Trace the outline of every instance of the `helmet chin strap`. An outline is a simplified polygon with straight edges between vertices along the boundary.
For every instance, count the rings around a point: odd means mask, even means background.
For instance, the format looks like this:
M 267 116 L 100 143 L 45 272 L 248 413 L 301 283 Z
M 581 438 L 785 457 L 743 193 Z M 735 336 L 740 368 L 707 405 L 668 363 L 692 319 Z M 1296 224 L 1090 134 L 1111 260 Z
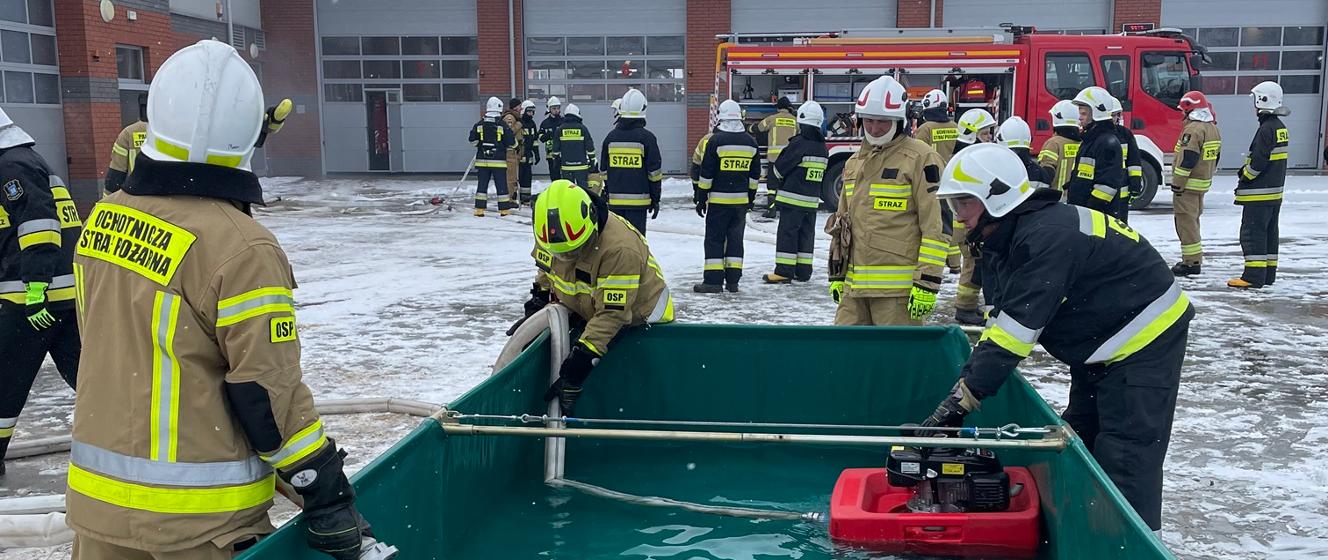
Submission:
M 868 143 L 874 146 L 880 146 L 886 144 L 896 136 L 900 128 L 899 121 L 893 120 L 888 120 L 889 124 L 889 128 L 885 134 L 880 136 L 875 136 L 869 133 L 864 126 L 863 134 Z

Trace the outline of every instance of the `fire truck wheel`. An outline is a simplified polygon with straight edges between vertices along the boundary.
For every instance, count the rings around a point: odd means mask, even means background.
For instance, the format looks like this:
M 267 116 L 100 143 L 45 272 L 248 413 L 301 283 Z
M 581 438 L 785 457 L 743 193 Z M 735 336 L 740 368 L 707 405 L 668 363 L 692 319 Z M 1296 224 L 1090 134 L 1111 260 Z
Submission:
M 830 165 L 826 173 L 825 178 L 822 183 L 822 208 L 829 212 L 833 212 L 837 211 L 837 207 L 843 183 L 842 178 L 842 173 L 844 165 L 844 159 Z
M 1161 175 L 1159 169 L 1149 160 L 1143 161 L 1143 191 L 1141 195 L 1132 199 L 1130 203 L 1130 209 L 1133 211 L 1138 211 L 1143 209 L 1150 205 L 1154 198 L 1161 182 Z

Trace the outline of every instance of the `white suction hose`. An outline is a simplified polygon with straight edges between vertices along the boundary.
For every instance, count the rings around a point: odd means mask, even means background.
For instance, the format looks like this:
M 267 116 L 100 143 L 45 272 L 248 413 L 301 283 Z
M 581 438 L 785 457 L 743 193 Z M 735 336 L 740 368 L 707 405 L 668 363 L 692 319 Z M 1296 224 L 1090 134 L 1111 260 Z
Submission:
M 562 363 L 571 352 L 572 344 L 570 339 L 569 312 L 564 306 L 557 304 L 550 304 L 523 322 L 513 334 L 502 350 L 491 372 L 496 373 L 510 363 L 546 330 L 550 332 L 549 376 L 549 385 L 556 381 Z M 545 482 L 562 479 L 564 471 L 565 438 L 546 438 L 545 461 Z M 554 400 L 549 402 L 547 415 L 551 417 L 561 417 L 558 401 Z M 549 421 L 547 426 L 557 428 L 565 427 L 561 421 Z

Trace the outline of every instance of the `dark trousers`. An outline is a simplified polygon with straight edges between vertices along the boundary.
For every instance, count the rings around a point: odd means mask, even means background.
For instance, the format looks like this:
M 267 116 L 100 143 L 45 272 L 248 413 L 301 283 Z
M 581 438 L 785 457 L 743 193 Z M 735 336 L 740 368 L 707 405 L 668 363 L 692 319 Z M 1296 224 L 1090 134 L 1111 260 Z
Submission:
M 1147 346 L 1125 359 L 1109 365 L 1098 364 L 1071 368 L 1071 384 L 1068 407 L 1061 417 L 1076 431 L 1102 468 L 1148 526 L 1154 530 L 1160 529 L 1164 461 L 1169 443 L 1182 367 L 1186 351 L 1189 322 L 1194 312 L 1191 307 L 1179 321 Z
M 486 208 L 488 199 L 487 186 L 489 182 L 493 183 L 497 196 L 497 202 L 499 210 L 508 210 L 513 206 L 508 191 L 505 166 L 503 167 L 477 167 L 477 174 L 478 183 L 475 198 L 475 208 L 482 210 Z
M 585 188 L 589 188 L 589 176 L 590 172 L 587 168 L 583 170 L 561 170 L 561 179 L 565 179 L 571 181 L 572 183 Z
M 532 185 L 533 175 L 531 163 L 519 163 L 518 181 L 519 187 L 519 201 L 524 204 L 530 200 L 532 191 Z
M 548 167 L 550 180 L 555 181 L 561 178 L 560 166 L 561 162 L 559 158 L 553 157 L 547 157 L 546 159 Z
M 621 207 L 610 207 L 613 213 L 617 214 L 625 219 L 642 235 L 646 235 L 648 213 L 649 209 L 636 207 L 627 208 Z
M 745 224 L 747 209 L 746 205 L 709 204 L 705 220 L 704 251 L 705 262 L 703 276 L 703 283 L 716 285 L 723 284 L 736 285 L 742 276 Z
M 51 312 L 57 320 L 56 324 L 44 330 L 35 330 L 28 321 L 24 305 L 0 305 L 0 358 L 0 398 L 0 458 L 2 458 L 12 436 L 13 427 L 25 404 L 32 386 L 45 357 L 49 354 L 54 362 L 60 375 L 71 388 L 75 389 L 81 346 L 75 310 L 71 309 Z
M 812 272 L 816 219 L 816 210 L 784 206 L 780 208 L 776 240 L 775 274 L 783 277 L 806 281 L 810 280 Z
M 1239 235 L 1245 263 L 1242 278 L 1257 288 L 1274 283 L 1278 261 L 1280 204 L 1264 205 L 1247 204 L 1243 206 L 1242 218 Z

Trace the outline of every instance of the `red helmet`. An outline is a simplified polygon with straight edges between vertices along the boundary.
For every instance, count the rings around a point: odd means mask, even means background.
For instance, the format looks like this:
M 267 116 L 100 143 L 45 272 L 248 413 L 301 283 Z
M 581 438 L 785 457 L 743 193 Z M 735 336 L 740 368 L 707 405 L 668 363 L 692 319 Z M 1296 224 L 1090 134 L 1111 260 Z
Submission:
M 1178 108 L 1185 113 L 1198 109 L 1212 109 L 1211 104 L 1203 93 L 1198 91 L 1189 91 L 1179 100 Z

